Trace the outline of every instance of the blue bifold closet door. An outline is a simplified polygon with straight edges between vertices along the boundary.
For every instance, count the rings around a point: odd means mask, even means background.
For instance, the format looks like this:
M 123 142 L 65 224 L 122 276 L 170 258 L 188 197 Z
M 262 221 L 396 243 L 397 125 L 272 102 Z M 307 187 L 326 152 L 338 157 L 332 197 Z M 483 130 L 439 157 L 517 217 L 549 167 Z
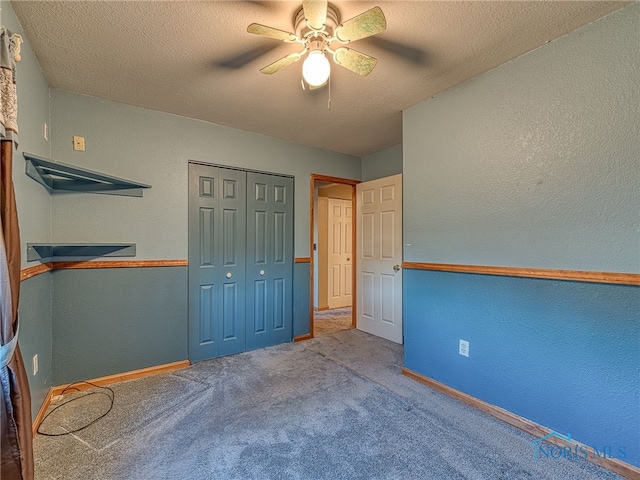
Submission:
M 292 341 L 293 293 L 292 277 L 293 267 L 293 179 L 285 177 L 249 172 L 247 178 L 247 257 L 246 261 L 247 277 L 247 298 L 246 309 L 247 313 L 246 338 L 248 350 Z
M 293 180 L 290 178 L 190 163 L 189 171 L 189 360 L 195 362 L 292 340 L 293 210 Z

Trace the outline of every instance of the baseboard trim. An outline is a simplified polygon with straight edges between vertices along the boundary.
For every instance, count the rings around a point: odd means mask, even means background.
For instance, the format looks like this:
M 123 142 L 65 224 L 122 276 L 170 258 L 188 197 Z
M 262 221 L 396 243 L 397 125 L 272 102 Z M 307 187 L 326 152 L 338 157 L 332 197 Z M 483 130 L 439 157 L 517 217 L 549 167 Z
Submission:
M 99 386 L 107 385 L 124 381 L 136 379 L 158 374 L 171 372 L 185 368 L 190 366 L 190 362 L 186 360 L 175 362 L 136 370 L 92 379 L 87 381 Z M 73 383 L 54 387 L 51 390 L 51 397 L 62 394 L 63 391 Z M 74 392 L 93 388 L 92 385 L 81 383 L 73 387 Z
M 448 386 L 435 380 L 403 367 L 402 374 L 425 385 L 497 418 L 502 421 L 526 432 L 536 437 L 542 437 L 554 431 L 550 429 L 465 393 Z M 640 468 L 614 458 L 596 458 L 589 456 L 588 461 L 601 466 L 627 478 L 632 479 L 640 479 Z M 564 447 L 587 446 L 577 441 L 571 442 L 555 437 L 550 437 L 545 440 L 556 446 Z
M 51 398 L 53 397 L 53 390 L 54 389 L 50 388 L 44 399 L 39 411 L 32 424 L 32 429 L 34 437 L 37 433 L 37 429 L 44 418 L 49 407 L 51 402 Z
M 308 333 L 310 334 L 306 334 L 295 337 L 293 341 L 296 342 L 298 342 L 308 340 L 313 338 L 312 334 Z

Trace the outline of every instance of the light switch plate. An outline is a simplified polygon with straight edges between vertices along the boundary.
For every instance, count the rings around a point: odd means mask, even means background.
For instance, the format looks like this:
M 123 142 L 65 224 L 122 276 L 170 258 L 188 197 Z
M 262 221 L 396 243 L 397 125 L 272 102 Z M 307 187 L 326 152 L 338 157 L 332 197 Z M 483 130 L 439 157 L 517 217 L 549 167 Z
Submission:
M 73 149 L 76 151 L 85 151 L 85 141 L 84 137 L 80 136 L 73 136 Z

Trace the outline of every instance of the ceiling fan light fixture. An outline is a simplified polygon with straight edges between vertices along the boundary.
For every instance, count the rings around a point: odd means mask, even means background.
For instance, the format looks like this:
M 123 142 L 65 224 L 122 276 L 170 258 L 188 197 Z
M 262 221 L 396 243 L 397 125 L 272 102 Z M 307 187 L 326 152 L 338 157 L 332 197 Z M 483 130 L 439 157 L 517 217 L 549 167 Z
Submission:
M 340 24 L 338 10 L 326 0 L 302 0 L 302 5 L 294 16 L 294 33 L 255 23 L 251 24 L 247 29 L 248 33 L 259 35 L 284 42 L 301 44 L 304 48 L 298 53 L 291 53 L 259 70 L 263 73 L 270 75 L 304 58 L 302 70 L 304 82 L 314 89 L 324 86 L 330 78 L 331 66 L 326 56 L 327 51 L 331 55 L 334 63 L 361 76 L 367 76 L 376 65 L 378 59 L 346 47 L 335 45 L 331 42 L 336 42 L 343 45 L 384 32 L 387 28 L 385 16 L 380 7 L 374 7 Z
M 329 61 L 324 54 L 322 50 L 312 50 L 304 61 L 303 63 L 302 70 L 304 80 L 311 86 L 321 86 L 328 80 L 330 73 L 330 65 Z

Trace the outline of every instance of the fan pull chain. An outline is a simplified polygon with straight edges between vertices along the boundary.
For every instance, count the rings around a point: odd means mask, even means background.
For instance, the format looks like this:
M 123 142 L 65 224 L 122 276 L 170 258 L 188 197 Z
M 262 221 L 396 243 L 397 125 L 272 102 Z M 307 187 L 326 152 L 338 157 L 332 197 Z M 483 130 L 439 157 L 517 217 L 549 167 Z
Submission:
M 328 102 L 328 109 L 330 112 L 331 108 L 331 78 L 329 75 L 328 84 L 328 97 L 329 95 Z

